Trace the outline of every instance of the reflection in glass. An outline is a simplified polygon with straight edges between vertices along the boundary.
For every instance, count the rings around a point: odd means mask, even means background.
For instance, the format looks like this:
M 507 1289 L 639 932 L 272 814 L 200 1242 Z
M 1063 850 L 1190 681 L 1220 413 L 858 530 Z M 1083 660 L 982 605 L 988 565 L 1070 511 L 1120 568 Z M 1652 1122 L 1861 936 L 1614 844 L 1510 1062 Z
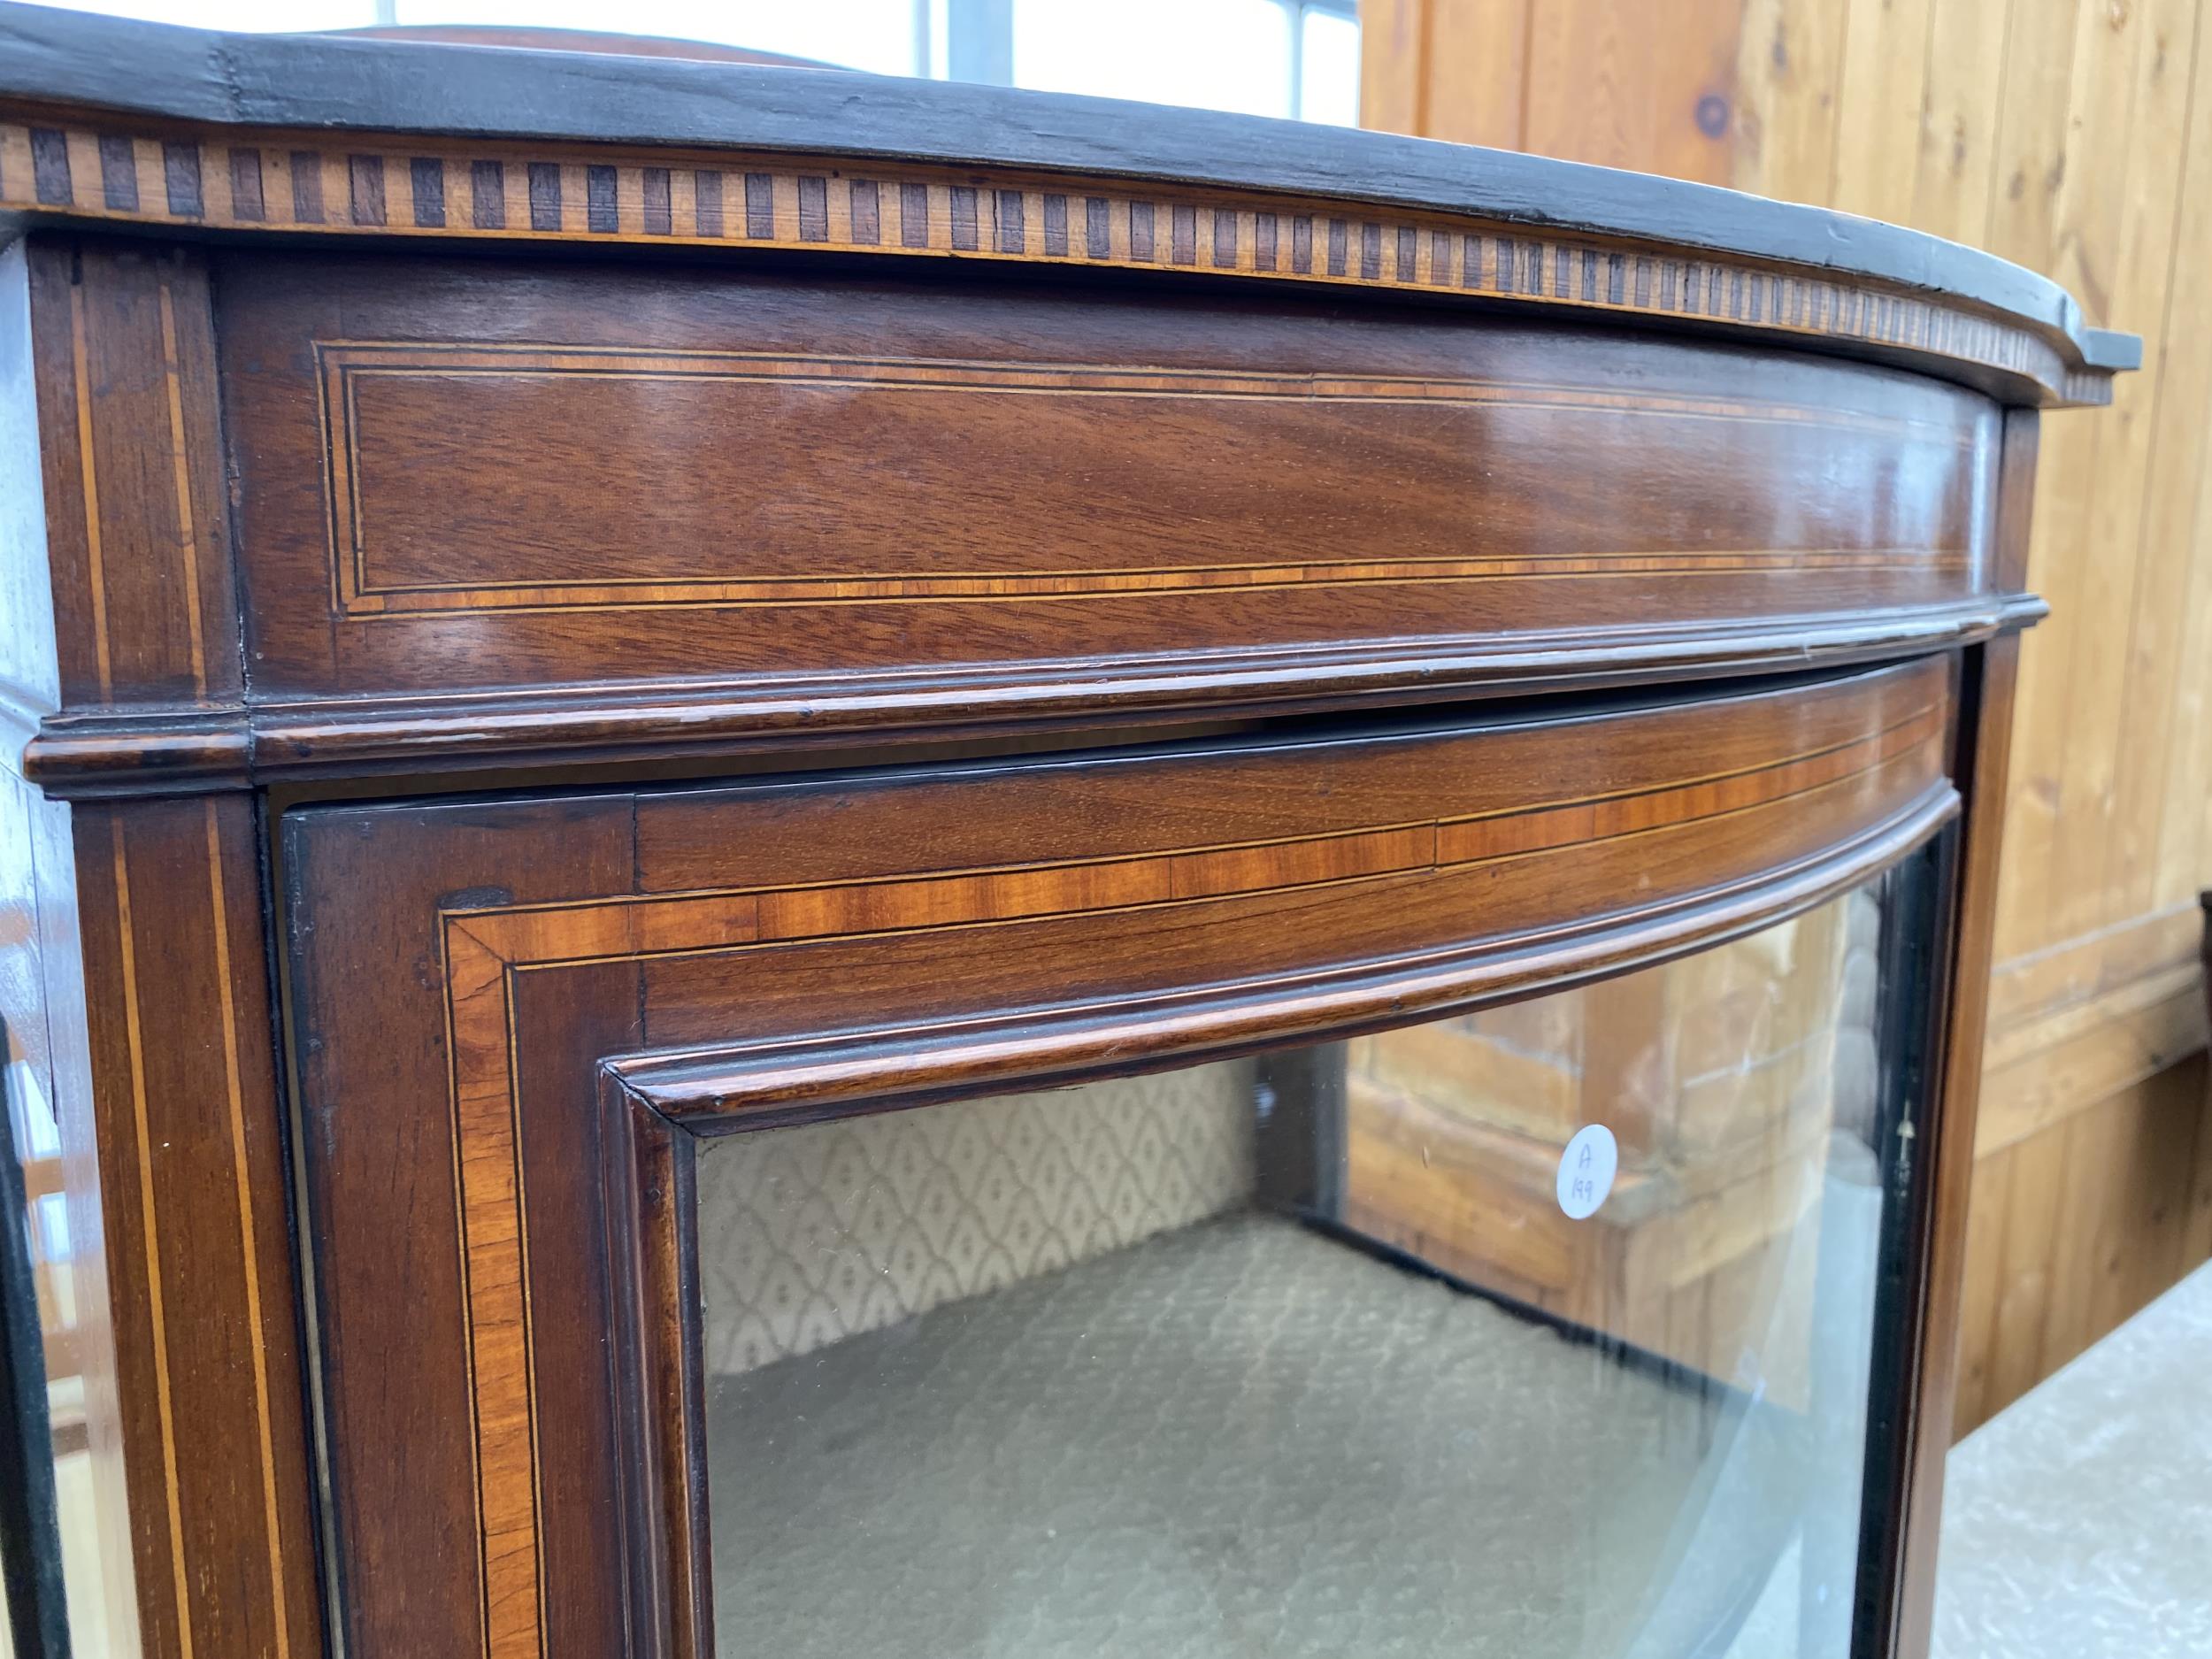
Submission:
M 1517 1004 L 1257 1058 L 732 1137 L 703 1145 L 697 1179 L 717 1629 L 723 1655 L 1842 1655 L 1849 1644 L 1887 1155 L 1903 1119 L 1879 965 L 1894 911 L 1878 886 L 1678 963 Z M 1618 1172 L 1586 1220 L 1562 1209 L 1559 1165 L 1571 1138 L 1592 1123 L 1612 1132 Z
M 43 1036 L 44 1018 L 18 1000 L 28 987 L 17 979 L 0 989 L 0 1002 L 16 1004 L 0 1015 L 0 1048 L 5 1048 L 4 1121 L 0 1123 L 0 1156 L 12 1166 L 0 1171 L 0 1220 L 13 1234 L 0 1250 L 0 1320 L 9 1321 L 21 1369 L 0 1392 L 0 1414 L 21 1418 L 4 1425 L 12 1444 L 0 1456 L 0 1479 L 13 1486 L 18 1502 L 0 1521 L 0 1545 L 29 1604 L 14 1609 L 15 1627 L 0 1619 L 0 1659 L 34 1647 L 24 1629 L 40 1627 L 47 1652 L 66 1624 L 74 1654 L 117 1652 L 120 1641 L 107 1620 L 111 1570 L 96 1507 L 93 1457 L 88 1430 L 88 1311 L 79 1279 L 86 1248 L 71 1232 L 62 1141 L 41 1047 L 27 1046 L 25 1035 Z M 31 1467 L 12 1466 L 12 1459 L 26 1454 L 40 1461 Z

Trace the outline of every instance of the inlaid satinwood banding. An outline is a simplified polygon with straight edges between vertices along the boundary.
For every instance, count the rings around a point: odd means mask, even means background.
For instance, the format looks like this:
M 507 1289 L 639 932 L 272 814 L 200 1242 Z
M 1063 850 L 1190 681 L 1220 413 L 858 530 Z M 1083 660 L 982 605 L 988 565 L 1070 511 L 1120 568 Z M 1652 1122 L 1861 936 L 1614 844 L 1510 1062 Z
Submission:
M 465 581 L 442 581 L 380 572 L 368 526 L 378 516 L 363 494 L 387 457 L 362 442 L 363 390 L 409 382 L 446 388 L 466 382 L 556 384 L 586 375 L 652 388 L 682 383 L 736 396 L 748 386 L 872 389 L 896 396 L 987 395 L 1045 398 L 1221 400 L 1225 404 L 1496 406 L 1644 419 L 1802 424 L 1972 448 L 1971 428 L 1929 426 L 1914 419 L 1690 395 L 1628 397 L 1568 388 L 1434 378 L 1122 369 L 1101 365 L 786 357 L 772 355 L 463 342 L 319 342 L 333 595 L 342 615 L 361 618 L 512 607 L 586 609 L 640 605 L 725 607 L 970 598 L 1067 599 L 1198 590 L 1363 584 L 1402 580 L 1451 583 L 1535 576 L 1554 581 L 1654 574 L 1721 578 L 1756 570 L 1807 575 L 1843 571 L 1963 574 L 1971 557 L 1966 545 L 1775 547 L 1724 543 L 1510 550 L 1393 548 L 1381 556 L 1180 558 L 1125 565 L 1086 565 L 1025 572 L 913 565 L 779 575 L 744 562 L 595 581 L 510 575 L 492 563 Z
M 294 222 L 302 226 L 320 225 L 323 220 L 320 160 L 312 151 L 293 151 L 288 158 Z
M 27 148 L 32 171 L 32 199 L 42 205 L 74 206 L 74 191 L 66 135 L 58 129 L 34 127 L 27 132 Z M 0 178 L 0 200 L 5 200 L 9 180 Z
M 1926 664 L 1891 676 L 1796 694 L 1813 717 L 1803 730 L 1812 745 L 1719 772 L 1681 767 L 1640 786 L 1409 821 L 1384 821 L 1254 843 L 1178 844 L 1067 863 L 952 867 L 902 877 L 600 896 L 565 902 L 442 910 L 437 919 L 443 970 L 457 1191 L 461 1200 L 488 1659 L 538 1659 L 545 1646 L 533 1356 L 512 1011 L 517 975 L 670 956 L 715 956 L 895 935 L 916 927 L 993 926 L 1141 909 L 1187 910 L 1271 894 L 1326 888 L 1662 841 L 1695 826 L 1795 806 L 1840 821 L 1893 812 L 1939 787 L 1949 706 L 1945 673 Z M 1850 731 L 1851 715 L 1881 723 Z
M 692 173 L 695 208 L 694 212 L 695 224 L 701 237 L 717 241 L 723 236 L 725 221 L 723 203 L 724 174 L 720 170 L 699 169 Z

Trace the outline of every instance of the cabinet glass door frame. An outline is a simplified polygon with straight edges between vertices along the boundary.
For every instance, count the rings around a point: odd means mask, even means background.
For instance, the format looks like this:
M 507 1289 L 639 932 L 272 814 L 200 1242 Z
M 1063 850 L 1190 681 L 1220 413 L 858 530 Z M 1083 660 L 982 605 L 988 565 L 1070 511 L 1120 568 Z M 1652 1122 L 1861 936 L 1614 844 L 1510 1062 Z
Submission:
M 1073 1082 L 1385 1028 L 1628 972 L 1759 930 L 1908 861 L 1928 864 L 1928 924 L 1908 929 L 1925 974 L 1944 960 L 1957 657 L 1942 656 L 1839 676 L 1363 724 L 1334 723 L 1148 747 L 562 795 L 305 806 L 281 820 L 307 1265 L 311 1280 L 334 1608 L 350 1659 L 454 1647 L 496 1659 L 613 1651 L 695 1659 L 712 1651 L 699 1523 L 704 1502 L 695 1256 L 687 1223 L 698 1137 L 952 1100 L 1032 1081 Z M 1907 1302 L 1916 1297 L 1927 1219 L 1916 1195 L 1894 1256 Z M 1896 1577 L 1886 1560 L 1859 1583 L 1886 1607 Z M 408 973 L 365 982 L 357 964 L 402 960 Z
M 1601 944 L 1540 979 L 1511 954 L 1476 956 L 1426 977 L 1348 973 L 1339 985 L 1172 1008 L 1102 1005 L 953 1022 L 935 1033 L 871 1033 L 764 1052 L 750 1048 L 610 1058 L 598 1073 L 618 1375 L 621 1379 L 625 1525 L 637 1651 L 671 1659 L 706 1659 L 716 1653 L 703 1326 L 706 1298 L 699 1259 L 698 1159 L 717 1141 L 994 1095 L 1164 1071 L 1255 1054 L 1295 1066 L 1307 1045 L 1401 1029 L 1425 1019 L 1511 1003 L 1680 959 L 1801 916 L 1839 892 L 1832 867 L 1824 879 L 1793 879 L 1755 895 L 1724 925 L 1683 944 L 1620 956 Z M 1917 1284 L 1923 1269 L 1926 1162 L 1914 1153 L 1931 1120 L 1943 961 L 1948 946 L 1958 835 L 1947 822 L 1862 870 L 1858 883 L 1883 885 L 1876 1121 L 1898 1126 L 1879 1148 L 1881 1206 L 1851 1652 L 1882 1653 L 1906 1468 L 1899 1427 L 1909 1407 Z M 1291 1210 L 1330 1211 L 1326 1159 L 1317 1157 L 1301 1190 L 1277 1194 Z

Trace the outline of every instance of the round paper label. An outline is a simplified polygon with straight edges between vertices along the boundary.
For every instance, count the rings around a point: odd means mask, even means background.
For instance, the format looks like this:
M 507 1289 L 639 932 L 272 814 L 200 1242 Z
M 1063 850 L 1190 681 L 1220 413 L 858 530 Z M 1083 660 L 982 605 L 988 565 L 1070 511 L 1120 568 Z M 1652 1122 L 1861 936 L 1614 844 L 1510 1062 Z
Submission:
M 1609 1194 L 1617 1171 L 1617 1145 L 1612 1132 L 1600 1124 L 1582 1127 L 1569 1141 L 1561 1156 L 1556 1179 L 1556 1199 L 1562 1210 L 1571 1219 L 1581 1220 L 1596 1212 Z

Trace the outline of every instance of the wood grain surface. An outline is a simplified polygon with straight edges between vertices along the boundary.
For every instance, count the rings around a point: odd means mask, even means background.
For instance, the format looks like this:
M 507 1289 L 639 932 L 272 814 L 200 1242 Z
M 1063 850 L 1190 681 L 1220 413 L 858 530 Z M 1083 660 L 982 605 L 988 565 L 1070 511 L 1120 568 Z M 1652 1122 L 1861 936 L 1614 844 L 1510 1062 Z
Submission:
M 928 285 L 534 265 L 474 265 L 255 256 L 222 270 L 227 413 L 239 462 L 237 540 L 250 607 L 250 696 L 269 765 L 311 766 L 617 742 L 627 721 L 702 741 L 817 735 L 841 726 L 1061 719 L 1091 706 L 1230 709 L 1258 701 L 1430 695 L 1447 680 L 1492 691 L 1709 667 L 1934 644 L 2004 624 L 2018 602 L 1986 566 L 1998 416 L 1978 396 L 1878 371 L 1690 345 L 1389 316 L 1010 288 L 955 295 Z
M 72 631 L 129 625 L 161 646 L 164 676 L 102 695 L 97 638 L 72 638 L 70 687 L 27 748 L 30 775 L 69 795 L 163 793 L 411 769 L 739 753 L 843 733 L 940 738 L 1112 718 L 1166 718 L 1408 701 L 1451 687 L 1486 695 L 1841 663 L 1969 642 L 2033 618 L 2040 605 L 1986 563 L 1998 412 L 1978 395 L 1867 366 L 1394 311 L 1351 318 L 1289 298 L 1269 307 L 1024 286 L 950 292 L 933 283 L 553 265 L 224 255 L 212 324 L 202 275 L 182 311 L 135 247 L 57 242 L 36 262 L 51 521 L 118 526 L 58 547 Z M 79 378 L 74 350 L 153 351 L 168 293 L 177 383 Z M 217 375 L 236 500 L 213 484 Z M 226 345 L 202 380 L 194 351 L 218 331 Z
M 29 813 L 32 856 L 38 868 L 52 1093 L 65 1133 L 64 1180 L 81 1318 L 74 1342 L 91 1475 L 82 1557 L 66 1564 L 98 1625 L 78 1635 L 155 1655 L 311 1654 L 321 1642 L 316 1547 L 311 1530 L 307 1441 L 266 956 L 257 805 L 235 795 L 75 811 L 44 803 Z M 188 251 L 147 247 L 75 252 L 43 246 L 7 258 L 9 469 L 38 467 L 12 498 L 7 550 L 12 703 L 159 706 L 191 719 L 240 694 L 242 672 L 216 409 L 211 320 L 205 265 Z
M 2047 423 L 2028 568 L 2061 619 L 2022 647 L 1989 1023 L 1961 1300 L 1955 1428 L 1969 1430 L 2123 1318 L 2212 1249 L 2200 1170 L 2212 1139 L 2205 1102 L 2195 895 L 2212 870 L 2200 718 L 2207 657 L 2198 627 L 2208 541 L 2201 485 L 2209 352 L 2186 324 L 2190 270 L 2205 249 L 2204 8 L 2190 2 L 2119 10 L 2033 6 L 2014 0 L 1878 8 L 1836 0 L 1757 0 L 1710 19 L 1709 41 L 1736 50 L 1732 120 L 1689 175 L 1879 215 L 1985 246 L 2078 286 L 2093 321 L 2125 320 L 2150 334 L 2153 373 L 2121 388 L 2113 422 Z M 1609 130 L 1594 101 L 1555 74 L 1535 73 L 1525 96 L 1551 111 L 1545 139 L 1560 154 L 1632 166 L 1677 168 L 1694 112 L 1679 100 Z M 1509 29 L 1484 27 L 1473 49 L 1426 62 L 1429 81 L 1474 89 L 1526 63 Z M 1377 35 L 1376 21 L 1402 12 L 1467 11 L 1456 0 L 1370 0 L 1370 44 L 1414 39 L 1409 25 Z M 1640 27 L 1632 8 L 1595 4 L 1578 9 L 1624 38 Z M 1525 142 L 1518 115 L 1501 142 Z
M 683 1551 L 699 1495 L 681 1341 L 683 1153 L 690 1134 L 1252 1048 L 1615 972 L 1793 913 L 1927 839 L 1971 787 L 1959 995 L 1987 967 L 1989 823 L 2013 631 L 2036 616 L 2021 535 L 2029 404 L 2103 399 L 2133 349 L 2099 325 L 2177 303 L 2205 217 L 2154 182 L 2202 172 L 2179 69 L 2200 58 L 2192 0 L 2155 0 L 2147 23 L 1789 1 L 1694 6 L 1674 32 L 1475 0 L 1418 0 L 1417 43 L 1516 42 L 1465 100 L 1424 70 L 1408 106 L 1464 135 L 1656 132 L 1678 170 L 1882 207 L 1868 180 L 1911 174 L 1923 223 L 1967 223 L 2082 290 L 1910 230 L 1553 162 L 1210 115 L 744 65 L 179 31 L 0 4 L 1 377 L 0 719 L 27 783 L 78 801 L 27 810 L 65 1198 L 88 1246 L 81 1366 L 112 1637 L 162 1655 L 594 1655 L 702 1640 L 708 1610 Z M 2095 625 L 2022 655 L 2026 821 L 2057 779 L 2114 822 L 2199 785 L 2187 657 L 2193 530 L 2199 444 L 2160 417 L 2196 396 L 2199 355 L 2173 329 L 2106 437 L 2047 434 L 2037 571 Z M 2131 1076 L 2168 1056 L 2202 817 L 2165 809 L 2114 845 L 2053 815 L 2022 833 L 2053 896 L 1997 987 L 2016 1054 L 2067 1051 L 2082 1075 Z M 2025 1216 L 2178 1189 L 2062 1167 L 2122 1138 L 2028 1094 L 1985 1118 Z M 2156 715 L 2126 759 L 2097 748 L 2129 709 L 2092 642 L 2124 623 Z M 1836 113 L 1915 101 L 1959 128 L 1947 168 Z M 2108 1315 L 2128 1287 L 2046 1252 L 2051 1332 Z M 1958 1323 L 2025 1324 L 2018 1272 L 1965 1269 Z M 1951 1200 L 1930 1217 L 1934 1334 L 1960 1252 Z M 2086 870 L 2154 903 L 2146 924 L 2101 933 Z M 1925 1463 L 1942 1435 L 1928 1404 L 1888 1451 Z M 2167 1071 L 2140 1084 L 2146 1129 L 2180 1119 Z M 2126 156 L 2124 190 L 2078 165 L 2089 150 Z M 2041 549 L 2133 548 L 2110 572 Z M 1961 1187 L 1959 1128 L 1939 1148 L 1942 1191 Z M 1948 1360 L 1909 1351 L 1932 1402 Z M 2168 1231 L 2204 1235 L 2200 1194 Z
M 1604 0 L 1547 7 L 1600 58 L 1642 63 L 1647 52 L 1693 73 L 1648 101 L 1611 83 L 1594 93 L 1591 68 L 1532 55 L 1517 5 L 1479 0 L 1366 0 L 1363 12 L 1368 119 L 1400 132 L 1470 138 L 1455 123 L 1482 122 L 1481 141 L 1690 178 L 1882 218 L 1991 250 L 2070 285 L 2090 323 L 2142 331 L 2147 371 L 2116 385 L 2112 417 L 2047 421 L 2027 569 L 2055 616 L 2021 646 L 1982 1115 L 1984 1154 L 1974 1178 L 1957 1426 L 1968 1430 L 2204 1257 L 2206 1202 L 2180 1173 L 2193 1159 L 2160 1155 L 2160 1136 L 2212 1150 L 2202 1087 L 2203 1023 L 2190 1013 L 2200 889 L 2212 881 L 2212 756 L 2200 730 L 2212 680 L 2212 524 L 2202 457 L 2212 423 L 2212 339 L 2197 323 L 2193 273 L 2212 249 L 2212 119 L 2207 117 L 2208 13 L 2199 0 L 2114 7 L 2037 4 L 2032 0 L 1760 0 L 1668 13 Z M 1703 98 L 1724 100 L 1728 119 L 1710 140 L 1696 125 Z
M 235 704 L 242 677 L 217 406 L 212 317 L 205 262 L 189 250 L 119 244 L 89 250 L 43 243 L 29 250 L 27 268 L 46 534 L 61 699 L 70 706 L 158 705 L 172 710 Z
M 310 1521 L 309 1449 L 259 893 L 256 810 L 245 796 L 76 808 L 73 818 L 109 1317 L 113 1327 L 116 1388 L 99 1432 L 116 1436 L 127 1476 L 139 1629 L 147 1655 L 313 1655 L 322 1643 L 317 1551 Z
M 595 1356 L 611 1330 L 596 1071 L 671 1120 L 781 1121 L 862 1102 L 874 1109 L 976 1090 L 1018 1073 L 1120 1070 L 1375 1024 L 1680 951 L 1830 895 L 1926 835 L 1947 814 L 1948 664 L 1941 659 L 1835 682 L 1584 717 L 855 774 L 850 778 L 499 803 L 310 807 L 286 818 L 311 1250 L 316 1263 L 343 1627 L 354 1654 L 399 1653 L 472 1629 L 491 1657 L 603 1649 L 625 1619 L 613 1384 Z M 366 981 L 348 964 L 368 958 L 407 964 L 399 974 Z

